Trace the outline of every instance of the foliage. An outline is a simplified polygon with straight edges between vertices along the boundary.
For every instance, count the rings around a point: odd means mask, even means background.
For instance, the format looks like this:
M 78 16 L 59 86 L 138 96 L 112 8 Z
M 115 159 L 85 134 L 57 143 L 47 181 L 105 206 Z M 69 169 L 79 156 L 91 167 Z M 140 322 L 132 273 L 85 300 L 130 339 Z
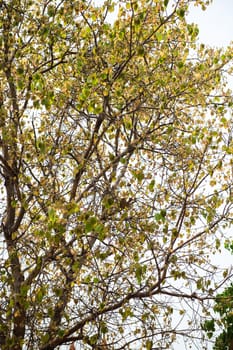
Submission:
M 120 1 L 116 4 L 109 0 L 98 6 L 94 2 L 62 0 L 0 0 L 0 110 L 1 239 L 0 272 L 0 345 L 2 350 L 40 349 L 51 350 L 61 345 L 74 343 L 81 349 L 156 349 L 170 348 L 178 335 L 191 337 L 197 327 L 192 317 L 188 328 L 181 326 L 188 307 L 193 310 L 217 289 L 216 268 L 211 265 L 209 255 L 220 247 L 221 229 L 231 223 L 232 201 L 232 156 L 233 150 L 231 116 L 228 112 L 232 105 L 232 97 L 226 83 L 226 73 L 231 70 L 232 48 L 217 50 L 196 44 L 199 28 L 185 19 L 190 5 L 195 4 L 205 8 L 209 1 L 199 0 L 162 0 Z M 110 23 L 110 14 L 116 10 L 117 18 Z
M 213 349 L 216 350 L 233 350 L 233 311 L 232 313 L 233 307 L 233 284 L 231 283 L 222 293 L 217 295 L 215 299 L 214 312 L 219 314 L 219 319 L 215 318 L 210 319 L 204 322 L 203 327 L 209 338 L 212 338 L 218 327 L 223 331 L 216 337 L 215 342 Z M 227 248 L 233 251 L 233 246 L 228 244 Z

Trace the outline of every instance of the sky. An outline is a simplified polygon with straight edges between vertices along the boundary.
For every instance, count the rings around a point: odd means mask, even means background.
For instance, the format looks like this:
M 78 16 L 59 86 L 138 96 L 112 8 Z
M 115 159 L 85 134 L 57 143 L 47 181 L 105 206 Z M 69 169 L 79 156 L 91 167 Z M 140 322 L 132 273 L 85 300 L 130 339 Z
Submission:
M 190 12 L 189 19 L 199 25 L 199 35 L 200 41 L 209 45 L 221 47 L 226 46 L 233 40 L 233 0 L 213 0 L 212 4 L 208 6 L 207 10 L 203 11 L 199 8 L 192 6 Z

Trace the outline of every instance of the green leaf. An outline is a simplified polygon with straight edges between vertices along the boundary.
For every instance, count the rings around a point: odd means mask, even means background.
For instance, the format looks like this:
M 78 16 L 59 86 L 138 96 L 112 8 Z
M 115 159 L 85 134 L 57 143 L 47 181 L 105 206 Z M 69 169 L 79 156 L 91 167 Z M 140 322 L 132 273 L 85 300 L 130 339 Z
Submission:
M 52 104 L 52 98 L 48 96 L 44 97 L 41 101 L 41 104 L 48 110 L 51 108 Z
M 165 222 L 166 212 L 166 210 L 162 209 L 160 212 L 155 214 L 155 216 L 154 216 L 156 221 L 158 222 L 160 221 Z
M 89 341 L 91 345 L 95 345 L 97 343 L 99 335 L 97 334 L 92 335 L 89 339 Z
M 181 19 L 184 18 L 186 12 L 184 8 L 181 8 L 177 10 L 177 13 L 178 15 Z
M 49 341 L 50 335 L 47 333 L 45 333 L 45 334 L 41 336 L 42 343 L 45 344 Z
M 65 333 L 65 330 L 63 329 L 58 329 L 57 333 L 58 337 L 63 337 Z
M 152 350 L 153 344 L 154 343 L 150 340 L 147 340 L 146 343 L 146 350 Z
M 144 56 L 145 52 L 144 48 L 142 47 L 144 46 L 142 46 L 138 48 L 137 53 L 139 56 Z
M 49 220 L 51 223 L 52 224 L 53 224 L 57 221 L 57 217 L 56 212 L 54 208 L 50 208 L 48 211 L 48 216 Z
M 40 288 L 36 295 L 36 298 L 37 302 L 41 303 L 43 299 L 44 295 L 44 291 L 41 289 Z
M 55 7 L 52 5 L 48 5 L 47 12 L 48 16 L 51 17 L 55 15 Z
M 105 322 L 101 322 L 100 329 L 101 333 L 104 334 L 108 333 L 108 328 L 106 323 Z
M 158 41 L 159 42 L 163 40 L 164 40 L 165 36 L 164 34 L 160 32 L 156 32 L 156 37 Z
M 85 226 L 85 232 L 88 233 L 94 230 L 94 229 L 96 225 L 97 221 L 96 217 L 92 216 L 93 217 L 88 218 L 86 223 Z
M 124 321 L 129 317 L 133 317 L 134 315 L 130 306 L 126 306 L 123 310 L 120 310 L 120 313 L 122 317 L 123 322 Z
M 39 149 L 40 153 L 45 154 L 46 152 L 46 146 L 45 142 L 41 141 L 38 141 L 37 145 Z
M 212 320 L 206 320 L 202 326 L 203 330 L 213 333 L 215 330 L 215 324 L 214 319 L 210 319 Z
M 153 181 L 152 179 L 148 186 L 149 191 L 152 192 L 154 191 L 155 182 L 154 178 Z
M 25 74 L 24 73 L 24 68 L 22 67 L 18 67 L 17 69 L 17 73 L 21 75 Z
M 142 265 L 139 263 L 136 264 L 135 274 L 138 283 L 141 284 L 143 275 L 145 274 L 147 268 L 146 265 Z
M 140 182 L 144 179 L 145 176 L 143 171 L 142 169 L 139 169 L 135 171 L 134 169 L 132 172 L 133 176 Z

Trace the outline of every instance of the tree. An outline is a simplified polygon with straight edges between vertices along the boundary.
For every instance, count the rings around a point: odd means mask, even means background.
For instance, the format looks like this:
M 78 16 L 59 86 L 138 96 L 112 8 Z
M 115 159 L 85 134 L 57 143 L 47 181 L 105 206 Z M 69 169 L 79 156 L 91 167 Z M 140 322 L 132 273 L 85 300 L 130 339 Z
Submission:
M 232 96 L 227 87 L 226 74 L 231 70 L 232 48 L 217 50 L 197 44 L 198 28 L 187 21 L 186 16 L 190 5 L 195 3 L 205 8 L 209 1 L 178 0 L 174 1 L 163 0 L 119 1 L 117 5 L 110 0 L 96 6 L 94 2 L 61 0 L 62 1 L 0 0 L 1 49 L 0 53 L 1 67 L 0 123 L 1 133 L 0 171 L 1 177 L 1 212 L 0 343 L 3 350 L 39 349 L 52 350 L 63 344 L 72 345 L 81 349 L 156 349 L 171 348 L 177 336 L 190 337 L 198 330 L 192 315 L 188 328 L 182 324 L 187 308 L 204 304 L 217 288 L 216 269 L 210 262 L 210 254 L 220 247 L 221 228 L 231 224 L 232 198 L 232 123 L 228 111 L 232 106 Z M 115 8 L 118 13 L 115 21 L 110 21 L 109 15 Z
M 233 348 L 233 317 L 232 312 L 233 290 L 233 285 L 231 284 L 223 293 L 217 296 L 216 300 L 215 311 L 218 312 L 221 317 L 221 324 L 226 326 L 225 327 L 225 331 L 224 329 L 221 334 L 216 338 L 214 349 L 218 350 L 232 350 Z
M 217 333 L 218 328 L 218 334 L 215 339 L 213 349 L 216 350 L 233 350 L 233 311 L 232 313 L 233 305 L 233 285 L 232 283 L 227 287 L 225 288 L 223 292 L 217 295 L 215 299 L 215 304 L 213 308 L 215 314 L 218 313 L 219 317 L 218 319 L 216 316 L 206 320 L 202 326 L 206 333 L 209 338 L 212 338 L 215 333 Z M 227 244 L 227 248 L 233 252 L 233 244 Z M 221 333 L 219 335 L 219 328 L 221 329 Z

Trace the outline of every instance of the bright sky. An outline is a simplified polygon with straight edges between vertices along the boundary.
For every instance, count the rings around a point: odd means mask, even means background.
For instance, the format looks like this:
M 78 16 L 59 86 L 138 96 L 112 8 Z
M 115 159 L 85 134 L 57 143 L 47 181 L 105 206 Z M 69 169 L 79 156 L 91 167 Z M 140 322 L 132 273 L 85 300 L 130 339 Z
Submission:
M 227 46 L 233 39 L 233 0 L 213 0 L 213 3 L 208 7 L 206 11 L 202 11 L 202 10 L 193 6 L 191 10 L 189 15 L 190 21 L 197 23 L 199 25 L 200 33 L 199 32 L 200 41 L 213 46 L 220 46 L 218 47 Z

